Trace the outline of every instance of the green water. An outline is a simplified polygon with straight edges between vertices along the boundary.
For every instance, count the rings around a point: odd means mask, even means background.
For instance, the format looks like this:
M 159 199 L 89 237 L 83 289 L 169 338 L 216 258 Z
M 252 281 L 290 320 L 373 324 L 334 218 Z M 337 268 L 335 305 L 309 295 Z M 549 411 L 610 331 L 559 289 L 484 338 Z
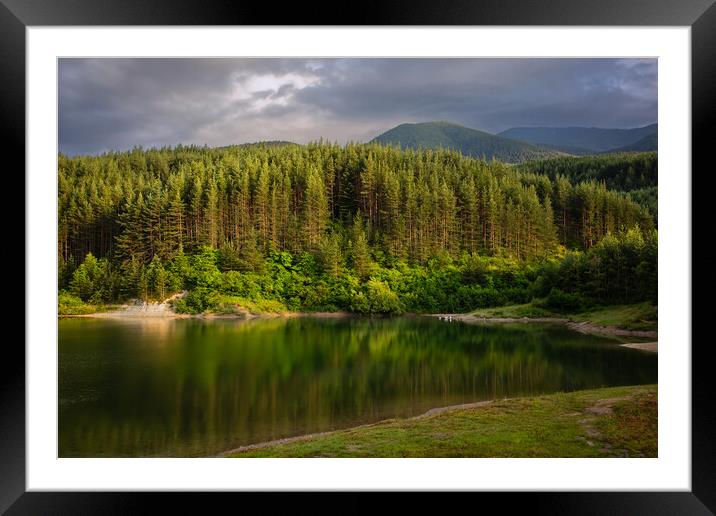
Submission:
M 617 346 L 615 340 L 579 334 L 558 325 L 518 324 L 472 325 L 423 317 L 405 317 L 388 319 L 357 319 L 280 318 L 248 321 L 232 320 L 145 320 L 59 319 L 59 457 L 207 456 L 250 443 L 358 425 L 387 418 L 416 415 L 434 407 L 492 399 L 609 386 L 654 383 L 657 379 L 657 355 Z

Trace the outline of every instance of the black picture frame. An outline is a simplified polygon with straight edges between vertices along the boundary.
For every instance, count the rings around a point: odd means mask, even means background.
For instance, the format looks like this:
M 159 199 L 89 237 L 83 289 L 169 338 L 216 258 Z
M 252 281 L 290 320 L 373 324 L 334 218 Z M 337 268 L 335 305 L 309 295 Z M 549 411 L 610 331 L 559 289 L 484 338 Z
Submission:
M 449 2 L 402 0 L 385 5 L 366 0 L 354 9 L 337 8 L 325 11 L 329 15 L 319 21 L 315 9 L 301 2 L 278 7 L 273 4 L 241 1 L 101 0 L 0 0 L 0 116 L 6 133 L 2 141 L 7 153 L 19 158 L 15 174 L 25 166 L 25 29 L 29 26 L 148 25 L 449 25 L 691 26 L 692 47 L 692 169 L 707 173 L 706 160 L 712 147 L 709 129 L 713 129 L 716 111 L 716 7 L 713 0 L 491 0 L 487 1 L 455 0 Z M 483 496 L 497 499 L 503 511 L 528 502 L 532 511 L 560 514 L 712 514 L 716 509 L 716 447 L 714 441 L 716 416 L 711 395 L 714 385 L 708 353 L 711 341 L 692 339 L 692 492 L 623 492 L 487 494 Z M 2 364 L 0 403 L 0 511 L 10 514 L 65 513 L 133 513 L 146 511 L 148 498 L 160 496 L 164 504 L 167 500 L 167 495 L 142 493 L 75 493 L 25 492 L 25 352 L 16 339 L 6 339 Z M 703 320 L 708 303 L 693 304 L 692 320 Z M 184 513 L 193 508 L 185 495 L 177 496 Z M 704 219 L 696 215 L 692 208 L 692 236 Z M 422 496 L 416 496 L 412 502 L 422 504 Z M 697 263 L 692 249 L 692 269 Z M 24 180 L 17 187 L 24 192 Z M 26 269 L 25 277 L 33 273 Z M 668 171 L 683 174 L 687 171 Z M 697 291 L 706 287 L 697 285 Z

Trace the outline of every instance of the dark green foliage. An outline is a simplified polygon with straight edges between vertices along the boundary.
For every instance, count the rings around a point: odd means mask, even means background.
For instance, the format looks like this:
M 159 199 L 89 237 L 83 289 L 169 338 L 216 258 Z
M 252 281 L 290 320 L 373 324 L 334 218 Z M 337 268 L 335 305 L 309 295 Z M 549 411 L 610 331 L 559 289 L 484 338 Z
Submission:
M 573 184 L 585 181 L 595 181 L 604 182 L 607 188 L 616 190 L 629 191 L 650 187 L 656 187 L 658 183 L 658 155 L 655 151 L 641 153 L 625 153 L 578 157 L 563 157 L 523 163 L 518 166 L 518 170 L 545 175 L 551 179 L 555 179 L 560 176 L 567 177 Z
M 116 299 L 118 292 L 118 286 L 119 284 L 117 275 L 107 259 L 97 259 L 89 252 L 84 260 L 73 272 L 69 285 L 69 292 L 84 301 L 95 303 L 107 302 Z
M 158 259 L 139 269 L 135 296 L 148 300 L 160 300 L 187 287 L 189 296 L 174 303 L 178 312 L 197 313 L 220 310 L 228 297 L 259 304 L 272 301 L 291 310 L 318 311 L 345 310 L 368 314 L 390 314 L 406 312 L 466 312 L 480 308 L 526 303 L 534 298 L 541 298 L 540 305 L 555 311 L 572 312 L 598 305 L 633 303 L 646 301 L 657 304 L 657 231 L 643 232 L 636 227 L 626 232 L 608 236 L 585 253 L 577 251 L 533 262 L 525 262 L 465 253 L 456 261 L 446 254 L 437 256 L 424 266 L 397 261 L 385 267 L 372 261 L 370 275 L 363 280 L 354 270 L 341 268 L 338 275 L 321 264 L 309 252 L 296 256 L 286 251 L 271 251 L 262 268 L 263 273 L 235 270 L 221 271 L 219 267 L 222 251 L 203 246 L 190 258 L 182 254 L 163 265 Z M 81 299 L 97 302 L 113 299 L 108 293 L 120 283 L 111 263 L 89 256 L 76 270 L 71 288 Z
M 319 245 L 319 260 L 324 272 L 333 277 L 337 277 L 341 270 L 343 264 L 342 245 L 340 236 L 336 233 L 331 233 L 330 235 L 324 236 Z
M 628 198 L 647 209 L 651 213 L 653 214 L 655 222 L 658 220 L 658 187 L 654 186 L 652 187 L 646 187 L 631 191 L 626 194 Z
M 59 287 L 88 302 L 115 302 L 130 298 L 161 301 L 186 288 L 190 294 L 175 304 L 179 311 L 225 310 L 242 300 L 256 307 L 285 307 L 290 310 L 352 310 L 368 313 L 465 311 L 504 304 L 529 302 L 536 290 L 545 298 L 552 288 L 572 292 L 551 276 L 549 265 L 569 247 L 591 255 L 612 248 L 607 235 L 616 235 L 622 228 L 640 225 L 647 233 L 654 225 L 648 212 L 630 199 L 596 182 L 573 182 L 566 178 L 519 172 L 502 163 L 470 159 L 450 151 L 406 151 L 374 145 L 313 144 L 211 148 L 190 147 L 108 154 L 97 157 L 59 157 Z M 656 264 L 655 260 L 623 273 L 647 280 Z M 583 267 L 564 271 L 575 282 L 583 281 Z M 625 298 L 607 289 L 605 303 Z M 629 298 L 647 294 L 631 291 Z
M 533 159 L 539 159 L 559 155 L 560 152 L 537 147 L 529 144 L 447 122 L 429 122 L 413 124 L 402 124 L 374 138 L 371 143 L 377 143 L 415 149 L 455 149 L 464 155 L 478 158 L 495 159 L 509 163 L 515 163 Z
M 585 253 L 579 252 L 569 253 L 562 262 L 545 265 L 542 273 L 535 284 L 534 294 L 538 297 L 546 297 L 546 305 L 551 308 L 564 311 L 572 311 L 596 304 L 625 304 L 647 301 L 657 305 L 658 295 L 658 238 L 656 229 L 644 232 L 635 227 L 615 235 L 608 235 Z
M 443 250 L 456 258 L 462 251 L 527 259 L 551 252 L 556 244 L 590 246 L 608 232 L 637 223 L 647 228 L 648 215 L 639 206 L 596 184 L 568 181 L 565 185 L 534 174 L 520 174 L 501 163 L 472 160 L 450 151 L 403 151 L 374 145 L 342 147 L 322 144 L 301 146 L 202 148 L 190 147 L 108 154 L 96 157 L 59 157 L 59 190 L 60 222 L 58 248 L 62 263 L 81 260 L 88 252 L 126 264 L 148 265 L 157 255 L 163 262 L 182 251 L 193 253 L 204 244 L 223 250 L 221 266 L 247 271 L 260 267 L 270 247 L 295 253 L 320 251 L 325 237 L 333 231 L 344 235 L 342 252 L 348 257 L 356 244 L 361 267 L 371 265 L 364 252 L 366 244 L 372 255 L 423 263 Z M 351 228 L 357 219 L 362 223 L 365 241 Z M 560 227 L 566 214 L 568 227 Z
M 656 152 L 643 152 L 641 153 L 621 153 L 596 156 L 589 156 L 578 158 L 568 157 L 523 163 L 517 167 L 521 171 L 545 175 L 559 184 L 561 179 L 565 179 L 572 183 L 596 182 L 604 185 L 607 189 L 621 191 L 621 195 L 633 201 L 647 210 L 652 215 L 655 225 L 657 221 L 658 205 L 657 201 L 658 177 L 658 156 Z M 617 192 L 610 192 L 612 196 Z
M 402 303 L 398 297 L 390 288 L 386 283 L 376 279 L 370 279 L 361 289 L 352 295 L 350 307 L 352 311 L 365 314 L 398 314 L 403 312 L 404 308 Z
M 565 292 L 557 288 L 552 288 L 549 293 L 545 301 L 544 305 L 558 312 L 571 313 L 578 312 L 586 306 L 590 304 L 578 294 Z

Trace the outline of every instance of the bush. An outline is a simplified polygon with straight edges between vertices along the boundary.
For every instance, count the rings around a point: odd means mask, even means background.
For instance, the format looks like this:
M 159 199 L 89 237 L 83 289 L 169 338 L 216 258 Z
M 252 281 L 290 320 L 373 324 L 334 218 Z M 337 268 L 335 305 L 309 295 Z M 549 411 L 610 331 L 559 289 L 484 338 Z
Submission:
M 565 312 L 574 312 L 583 309 L 586 305 L 585 300 L 580 296 L 578 294 L 568 293 L 554 287 L 550 292 L 545 301 L 546 306 L 556 311 Z
M 246 274 L 234 271 L 230 271 L 222 274 L 221 287 L 221 291 L 226 294 L 251 299 L 258 299 L 262 293 L 261 277 L 255 274 L 247 273 Z
M 351 300 L 351 309 L 356 312 L 366 314 L 398 314 L 404 312 L 404 308 L 403 304 L 395 293 L 390 288 L 387 284 L 379 280 L 370 279 L 359 292 L 355 292 Z
M 105 311 L 106 307 L 102 305 L 89 304 L 85 303 L 82 299 L 64 290 L 58 291 L 58 315 L 81 315 L 95 313 Z
M 216 309 L 219 299 L 219 294 L 211 289 L 204 287 L 199 287 L 190 291 L 185 298 L 176 300 L 174 303 L 175 310 L 180 313 L 191 313 L 195 314 Z
M 248 312 L 252 314 L 273 313 L 280 313 L 286 311 L 286 307 L 280 302 L 276 300 L 249 300 L 244 298 L 233 296 L 217 296 L 214 300 L 214 306 L 213 311 L 217 313 L 226 314 L 242 314 Z
M 217 266 L 217 253 L 211 248 L 206 246 L 201 248 L 199 253 L 191 257 L 190 262 L 190 268 L 187 280 L 187 285 L 191 288 L 205 288 L 212 289 L 218 287 L 221 281 L 222 275 Z

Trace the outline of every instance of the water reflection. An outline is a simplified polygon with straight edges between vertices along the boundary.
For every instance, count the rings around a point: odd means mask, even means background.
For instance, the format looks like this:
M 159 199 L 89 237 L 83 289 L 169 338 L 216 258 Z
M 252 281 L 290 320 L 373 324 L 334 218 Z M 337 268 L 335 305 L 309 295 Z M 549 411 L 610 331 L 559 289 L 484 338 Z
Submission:
M 69 319 L 60 321 L 59 456 L 204 456 L 245 444 L 310 432 L 323 431 L 393 417 L 410 416 L 438 406 L 504 397 L 606 386 L 656 382 L 656 356 L 614 345 L 614 341 L 575 333 L 556 325 L 470 325 L 409 317 L 389 319 L 346 319 L 282 318 L 248 321 L 226 320 L 103 320 Z

